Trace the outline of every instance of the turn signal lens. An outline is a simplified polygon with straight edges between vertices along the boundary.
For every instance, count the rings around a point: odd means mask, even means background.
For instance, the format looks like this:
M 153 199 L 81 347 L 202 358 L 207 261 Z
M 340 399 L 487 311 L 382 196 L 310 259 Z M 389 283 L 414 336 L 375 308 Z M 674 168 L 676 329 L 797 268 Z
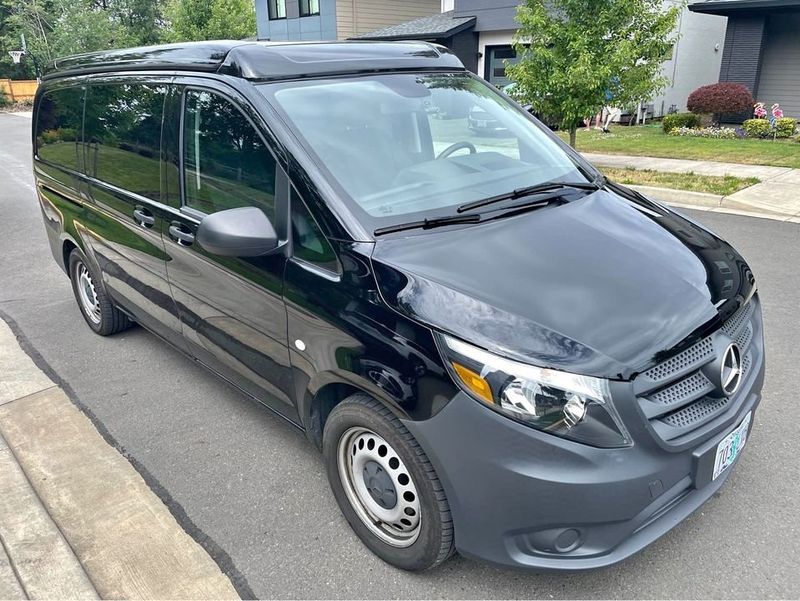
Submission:
M 494 402 L 491 389 L 488 383 L 479 374 L 468 368 L 456 362 L 452 362 L 453 367 L 460 380 L 467 388 L 482 399 L 491 404 L 495 403 Z

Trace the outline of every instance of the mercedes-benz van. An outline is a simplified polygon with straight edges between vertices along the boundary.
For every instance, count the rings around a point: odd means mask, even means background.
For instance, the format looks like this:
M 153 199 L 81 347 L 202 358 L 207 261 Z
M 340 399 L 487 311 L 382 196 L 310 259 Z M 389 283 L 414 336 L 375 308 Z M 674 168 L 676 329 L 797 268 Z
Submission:
M 471 73 L 445 48 L 425 43 L 305 43 L 207 42 L 90 54 L 57 61 L 37 92 L 33 121 L 34 167 L 38 196 L 53 256 L 69 276 L 80 311 L 91 330 L 106 336 L 138 323 L 285 418 L 321 449 L 333 494 L 349 524 L 369 549 L 394 566 L 414 570 L 435 566 L 457 550 L 467 556 L 514 567 L 580 569 L 609 565 L 633 554 L 680 522 L 722 486 L 744 449 L 763 385 L 764 357 L 761 314 L 754 276 L 743 258 L 727 243 L 686 217 L 608 180 L 512 100 Z M 490 136 L 476 124 L 476 114 L 494 125 Z

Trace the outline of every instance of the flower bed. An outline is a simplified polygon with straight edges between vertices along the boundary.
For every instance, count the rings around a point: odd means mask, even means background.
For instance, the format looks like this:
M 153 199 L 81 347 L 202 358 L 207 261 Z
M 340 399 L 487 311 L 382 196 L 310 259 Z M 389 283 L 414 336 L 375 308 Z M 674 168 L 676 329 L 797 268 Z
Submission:
M 725 127 L 708 127 L 700 128 L 678 127 L 670 130 L 668 135 L 674 136 L 695 137 L 719 139 L 733 139 L 743 136 L 737 135 L 737 130 Z

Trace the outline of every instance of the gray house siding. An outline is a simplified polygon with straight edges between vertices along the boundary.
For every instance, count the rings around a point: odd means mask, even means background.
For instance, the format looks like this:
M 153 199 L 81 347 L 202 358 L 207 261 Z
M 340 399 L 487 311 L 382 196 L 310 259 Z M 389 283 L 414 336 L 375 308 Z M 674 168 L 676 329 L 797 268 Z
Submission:
M 459 58 L 467 69 L 473 72 L 477 72 L 478 68 L 478 58 L 479 38 L 478 34 L 471 30 L 467 30 L 456 34 L 450 40 L 449 47 Z
M 746 16 L 730 15 L 728 19 L 728 23 L 720 72 L 720 81 L 743 84 L 755 94 L 758 88 L 761 59 L 763 51 L 766 17 L 762 15 Z
M 767 22 L 761 72 L 756 94 L 757 100 L 764 102 L 768 107 L 775 102 L 779 102 L 786 116 L 800 117 L 800 13 L 772 15 Z
M 455 0 L 454 6 L 455 16 L 476 16 L 475 31 L 491 31 L 517 29 L 517 24 L 515 20 L 517 6 L 522 2 L 510 0 L 497 0 L 491 3 L 484 0 Z
M 320 10 L 320 15 L 299 18 L 299 0 L 286 0 L 286 19 L 269 20 L 267 0 L 256 0 L 255 5 L 256 9 L 257 29 L 258 39 L 276 41 L 327 40 L 337 40 L 336 0 L 319 0 Z

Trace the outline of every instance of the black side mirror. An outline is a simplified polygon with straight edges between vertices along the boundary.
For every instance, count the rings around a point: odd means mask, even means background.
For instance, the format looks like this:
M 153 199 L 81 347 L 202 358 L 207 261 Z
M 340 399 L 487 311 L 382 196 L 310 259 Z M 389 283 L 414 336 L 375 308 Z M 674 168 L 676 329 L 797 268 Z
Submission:
M 207 251 L 216 255 L 238 257 L 252 257 L 266 254 L 278 247 L 278 238 L 274 228 L 269 219 L 261 210 L 255 207 L 246 207 L 219 211 L 203 218 L 197 230 L 196 237 L 197 242 Z

